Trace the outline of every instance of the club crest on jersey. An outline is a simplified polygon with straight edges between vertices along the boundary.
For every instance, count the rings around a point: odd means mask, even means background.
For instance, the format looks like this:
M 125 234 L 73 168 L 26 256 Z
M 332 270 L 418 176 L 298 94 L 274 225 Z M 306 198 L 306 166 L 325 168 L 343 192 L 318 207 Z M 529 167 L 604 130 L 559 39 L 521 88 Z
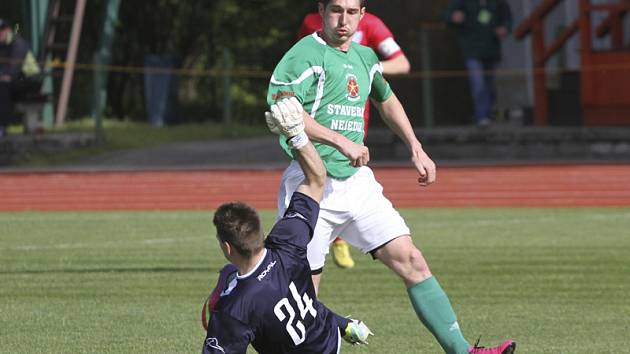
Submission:
M 361 98 L 359 94 L 359 85 L 358 85 L 356 76 L 352 74 L 346 74 L 347 85 L 347 89 L 348 93 L 347 93 L 346 97 L 349 101 L 354 102 L 358 101 Z

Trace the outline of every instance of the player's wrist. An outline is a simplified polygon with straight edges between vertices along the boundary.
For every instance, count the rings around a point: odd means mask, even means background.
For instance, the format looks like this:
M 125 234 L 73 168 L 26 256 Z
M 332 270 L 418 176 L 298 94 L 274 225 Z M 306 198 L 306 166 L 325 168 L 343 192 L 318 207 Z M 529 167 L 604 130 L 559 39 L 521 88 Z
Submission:
M 303 131 L 301 131 L 301 132 L 294 136 L 287 139 L 287 145 L 293 149 L 298 149 L 298 150 L 307 145 L 310 140 L 307 134 Z
M 341 152 L 345 154 L 353 149 L 354 144 L 356 144 L 356 143 L 344 136 L 340 134 L 335 132 L 332 139 L 334 147 Z
M 416 139 L 415 140 L 415 141 L 412 140 L 409 145 L 409 149 L 412 151 L 423 151 L 423 147 L 421 143 Z

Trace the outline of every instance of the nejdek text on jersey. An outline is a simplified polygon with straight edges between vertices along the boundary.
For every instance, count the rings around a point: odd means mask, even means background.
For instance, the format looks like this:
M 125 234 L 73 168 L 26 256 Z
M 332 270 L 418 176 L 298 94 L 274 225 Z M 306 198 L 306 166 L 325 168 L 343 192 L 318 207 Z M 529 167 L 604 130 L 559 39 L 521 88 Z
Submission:
M 338 116 L 357 117 L 363 118 L 364 108 L 362 107 L 351 106 L 334 104 L 329 104 L 327 107 L 327 114 Z M 330 123 L 330 129 L 337 131 L 346 131 L 363 132 L 363 121 L 343 120 L 336 119 L 332 119 Z

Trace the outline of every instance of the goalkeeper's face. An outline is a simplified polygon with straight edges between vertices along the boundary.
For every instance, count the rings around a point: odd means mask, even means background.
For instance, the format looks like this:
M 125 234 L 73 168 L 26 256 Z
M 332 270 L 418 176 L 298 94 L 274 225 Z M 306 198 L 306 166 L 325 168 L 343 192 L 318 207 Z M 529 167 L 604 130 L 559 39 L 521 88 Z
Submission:
M 323 20 L 323 29 L 325 40 L 333 46 L 338 47 L 344 50 L 349 46 L 353 35 L 357 29 L 359 23 L 365 12 L 365 8 L 361 6 L 361 0 L 331 0 L 325 5 L 319 2 L 319 12 Z

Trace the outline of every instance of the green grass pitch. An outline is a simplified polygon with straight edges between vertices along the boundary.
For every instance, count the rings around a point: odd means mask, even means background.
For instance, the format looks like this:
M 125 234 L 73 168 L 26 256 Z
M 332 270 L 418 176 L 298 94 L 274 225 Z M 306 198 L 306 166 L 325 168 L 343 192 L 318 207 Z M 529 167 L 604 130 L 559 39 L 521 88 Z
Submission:
M 199 320 L 202 301 L 213 286 L 219 269 L 225 263 L 214 236 L 210 212 L 175 212 L 0 213 L 0 353 L 198 353 L 204 337 Z M 434 272 L 449 295 L 466 336 L 472 342 L 480 335 L 482 344 L 494 344 L 505 338 L 517 339 L 519 353 L 630 353 L 630 208 L 579 209 L 410 209 L 401 211 L 414 233 L 414 241 L 422 249 Z M 337 269 L 331 262 L 325 271 L 320 295 L 322 301 L 337 312 L 365 320 L 375 334 L 367 347 L 344 345 L 343 353 L 441 353 L 436 342 L 413 314 L 403 284 L 381 264 L 355 252 L 357 266 L 350 270 Z M 274 213 L 266 210 L 262 215 L 267 230 L 273 221 Z

